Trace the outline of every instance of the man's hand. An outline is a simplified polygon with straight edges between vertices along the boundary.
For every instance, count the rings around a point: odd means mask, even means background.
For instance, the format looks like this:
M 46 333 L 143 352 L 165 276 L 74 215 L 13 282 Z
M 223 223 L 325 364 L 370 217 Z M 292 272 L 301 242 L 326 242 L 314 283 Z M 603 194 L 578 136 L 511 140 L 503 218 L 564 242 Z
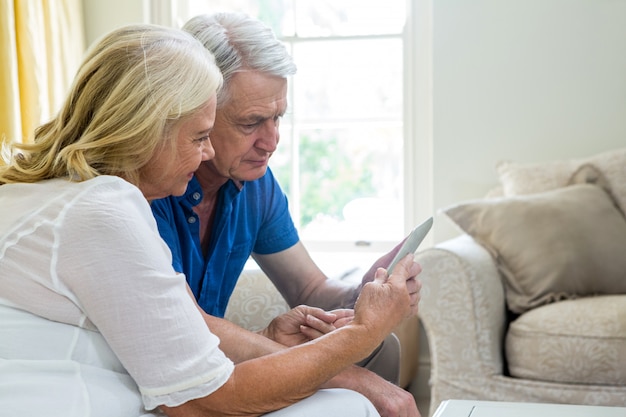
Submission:
M 293 346 L 307 342 L 336 329 L 348 323 L 353 317 L 353 311 L 348 309 L 340 309 L 328 312 L 318 308 L 301 305 L 275 318 L 260 334 L 286 346 Z
M 382 417 L 394 417 L 398 416 L 409 417 L 420 417 L 413 395 L 407 391 L 389 382 L 372 372 L 360 367 L 354 366 L 342 374 L 331 380 L 331 384 L 338 382 L 340 387 L 351 389 L 360 393 L 367 397 L 373 404 Z
M 363 394 L 370 399 L 382 417 L 402 416 L 419 417 L 420 413 L 415 402 L 415 399 L 411 393 L 379 377 L 379 383 L 369 385 L 364 387 L 364 391 L 371 391 Z
M 389 252 L 378 259 L 365 274 L 363 277 L 359 290 L 360 291 L 365 284 L 374 280 L 376 272 L 378 268 L 386 268 L 399 250 L 404 242 L 405 239 L 399 243 Z M 421 271 L 421 266 L 418 271 L 407 279 L 406 283 L 411 299 L 411 305 L 412 309 L 416 314 L 418 305 L 420 298 L 421 283 L 417 278 L 417 277 Z M 387 271 L 388 275 L 392 273 L 392 271 Z
M 367 272 L 363 275 L 361 286 L 365 284 L 374 280 L 375 275 L 377 268 L 387 268 L 391 262 L 402 246 L 407 237 L 395 246 L 392 250 L 375 261 Z

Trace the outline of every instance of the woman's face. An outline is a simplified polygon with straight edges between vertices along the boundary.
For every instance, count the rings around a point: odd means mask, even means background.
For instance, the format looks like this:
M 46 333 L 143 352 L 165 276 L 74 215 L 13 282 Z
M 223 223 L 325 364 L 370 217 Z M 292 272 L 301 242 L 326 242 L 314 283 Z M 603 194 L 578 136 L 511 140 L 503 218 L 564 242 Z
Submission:
M 176 137 L 176 151 L 174 156 L 167 146 L 163 149 L 156 152 L 149 163 L 141 169 L 139 187 L 144 195 L 149 201 L 154 199 L 163 198 L 172 195 L 179 196 L 185 193 L 188 184 L 201 162 L 211 159 L 216 155 L 208 136 L 214 125 L 216 106 L 216 99 L 215 94 L 201 109 L 191 116 L 184 119 L 173 129 L 173 133 Z

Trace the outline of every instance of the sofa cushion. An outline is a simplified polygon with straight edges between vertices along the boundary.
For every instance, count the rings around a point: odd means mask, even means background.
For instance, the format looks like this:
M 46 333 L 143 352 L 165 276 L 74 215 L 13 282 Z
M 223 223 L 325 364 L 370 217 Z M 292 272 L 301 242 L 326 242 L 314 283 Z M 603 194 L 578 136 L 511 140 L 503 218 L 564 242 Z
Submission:
M 575 384 L 626 385 L 626 295 L 607 296 L 589 297 L 555 303 L 535 309 L 523 314 L 511 323 L 506 338 L 505 347 L 509 370 L 511 376 L 527 379 Z
M 496 166 L 503 192 L 505 196 L 523 195 L 547 191 L 583 181 L 605 186 L 616 201 L 622 212 L 626 214 L 626 148 L 622 148 L 597 154 L 587 158 L 564 160 L 559 160 L 536 163 L 521 163 L 510 161 L 501 161 Z M 585 177 L 580 175 L 584 165 L 589 173 L 590 166 L 601 174 L 601 178 L 592 176 Z
M 444 211 L 462 230 L 471 236 L 491 253 L 504 280 L 506 298 L 509 309 L 518 314 L 547 303 L 581 296 L 599 294 L 626 294 L 626 220 L 605 191 L 594 185 L 583 184 L 566 187 L 547 192 L 522 196 L 475 200 L 448 207 Z

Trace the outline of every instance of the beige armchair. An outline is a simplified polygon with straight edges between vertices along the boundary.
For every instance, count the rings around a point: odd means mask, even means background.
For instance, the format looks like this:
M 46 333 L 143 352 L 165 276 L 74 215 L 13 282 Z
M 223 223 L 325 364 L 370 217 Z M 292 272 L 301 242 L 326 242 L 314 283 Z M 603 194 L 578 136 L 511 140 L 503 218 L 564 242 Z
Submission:
M 459 236 L 418 253 L 417 258 L 423 269 L 420 277 L 423 284 L 420 316 L 427 335 L 431 354 L 431 415 L 443 399 L 465 399 L 626 406 L 626 217 L 626 150 L 619 150 L 580 160 L 560 161 L 542 164 L 499 164 L 498 169 L 504 194 L 500 197 L 474 200 L 446 208 L 443 212 L 464 232 Z

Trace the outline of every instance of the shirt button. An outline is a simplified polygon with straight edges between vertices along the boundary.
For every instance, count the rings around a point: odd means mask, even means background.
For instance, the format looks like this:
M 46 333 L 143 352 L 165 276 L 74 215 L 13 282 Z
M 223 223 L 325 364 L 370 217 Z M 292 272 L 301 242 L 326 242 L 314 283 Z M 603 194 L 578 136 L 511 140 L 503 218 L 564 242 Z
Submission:
M 201 197 L 200 193 L 198 192 L 194 192 L 192 196 L 194 200 L 199 200 Z
M 192 216 L 188 218 L 188 223 L 192 224 L 196 222 L 196 218 Z

